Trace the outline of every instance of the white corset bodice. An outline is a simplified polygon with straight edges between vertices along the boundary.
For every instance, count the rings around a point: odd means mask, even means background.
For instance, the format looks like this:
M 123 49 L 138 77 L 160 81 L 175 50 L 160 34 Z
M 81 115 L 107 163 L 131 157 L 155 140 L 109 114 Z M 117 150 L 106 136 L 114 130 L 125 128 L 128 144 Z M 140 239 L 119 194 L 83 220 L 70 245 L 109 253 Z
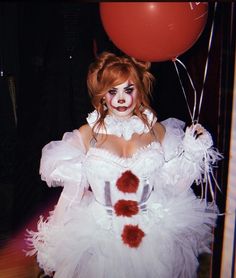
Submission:
M 129 158 L 120 157 L 106 150 L 93 147 L 88 150 L 84 164 L 85 173 L 88 181 L 94 194 L 96 200 L 101 204 L 111 206 L 119 199 L 134 200 L 141 204 L 142 203 L 146 202 L 150 195 L 153 188 L 153 179 L 156 178 L 158 170 L 164 163 L 164 159 L 161 146 L 158 142 L 153 142 L 148 145 L 140 149 Z M 135 193 L 125 193 L 119 190 L 116 185 L 117 180 L 127 171 L 130 172 L 138 178 L 139 182 L 137 190 Z

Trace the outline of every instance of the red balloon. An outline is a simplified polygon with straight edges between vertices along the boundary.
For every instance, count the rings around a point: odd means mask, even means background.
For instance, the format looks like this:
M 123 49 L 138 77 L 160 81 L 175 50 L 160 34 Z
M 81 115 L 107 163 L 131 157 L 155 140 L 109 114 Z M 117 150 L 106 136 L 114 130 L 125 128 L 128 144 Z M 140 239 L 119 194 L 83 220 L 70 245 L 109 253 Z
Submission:
M 208 11 L 208 3 L 204 2 L 116 2 L 100 2 L 100 14 L 104 28 L 110 38 L 117 47 L 130 56 L 134 57 L 143 61 L 149 61 L 153 62 L 169 60 L 173 59 L 185 52 L 195 43 L 201 34 L 206 24 Z

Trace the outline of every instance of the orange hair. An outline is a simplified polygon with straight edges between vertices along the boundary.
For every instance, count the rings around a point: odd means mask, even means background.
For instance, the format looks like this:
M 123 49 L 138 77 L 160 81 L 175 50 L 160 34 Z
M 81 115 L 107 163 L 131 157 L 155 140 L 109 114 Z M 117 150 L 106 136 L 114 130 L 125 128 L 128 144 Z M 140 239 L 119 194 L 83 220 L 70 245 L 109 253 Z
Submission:
M 151 63 L 138 61 L 132 57 L 124 56 L 119 57 L 114 54 L 106 52 L 99 55 L 96 61 L 90 65 L 87 80 L 87 84 L 92 104 L 98 112 L 100 116 L 95 126 L 101 127 L 104 123 L 104 119 L 107 114 L 107 110 L 104 110 L 103 103 L 103 98 L 106 94 L 110 88 L 114 87 L 123 83 L 128 80 L 132 80 L 137 89 L 138 94 L 137 97 L 137 102 L 136 106 L 134 110 L 134 114 L 137 115 L 151 130 L 151 127 L 147 120 L 146 115 L 142 113 L 145 109 L 150 109 L 154 114 L 156 114 L 150 106 L 149 97 L 151 95 L 152 85 L 154 80 L 154 76 L 148 71 L 150 67 Z

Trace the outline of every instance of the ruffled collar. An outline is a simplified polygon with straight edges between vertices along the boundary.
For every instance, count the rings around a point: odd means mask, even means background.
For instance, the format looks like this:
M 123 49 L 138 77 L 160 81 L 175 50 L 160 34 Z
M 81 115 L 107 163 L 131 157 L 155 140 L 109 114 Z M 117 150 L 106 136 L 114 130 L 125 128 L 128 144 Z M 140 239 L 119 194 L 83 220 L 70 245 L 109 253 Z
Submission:
M 99 127 L 101 128 L 95 127 L 94 131 L 97 133 L 104 134 L 115 135 L 119 137 L 123 137 L 126 140 L 130 140 L 133 134 L 135 133 L 139 134 L 148 133 L 149 129 L 138 116 L 134 115 L 130 117 L 131 118 L 125 120 L 121 120 L 113 116 L 109 115 L 107 115 L 104 120 L 104 123 L 105 127 Z M 99 118 L 99 113 L 95 110 L 87 116 L 87 121 L 91 128 L 93 128 Z M 146 109 L 143 113 L 146 115 L 150 126 L 153 126 L 157 120 L 157 119 L 154 115 L 150 110 Z

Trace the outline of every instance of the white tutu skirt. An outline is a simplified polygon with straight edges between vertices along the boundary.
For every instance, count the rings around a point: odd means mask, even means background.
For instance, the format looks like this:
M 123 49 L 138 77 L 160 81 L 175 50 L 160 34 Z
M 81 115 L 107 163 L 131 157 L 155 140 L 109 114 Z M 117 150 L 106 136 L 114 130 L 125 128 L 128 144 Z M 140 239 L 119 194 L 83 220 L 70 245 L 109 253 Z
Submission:
M 37 232 L 30 232 L 27 240 L 31 245 L 32 249 L 29 254 L 37 253 L 37 260 L 40 266 L 47 274 L 54 273 L 54 278 L 164 278 L 191 278 L 195 277 L 198 265 L 198 255 L 203 252 L 210 252 L 209 246 L 212 241 L 212 227 L 214 227 L 217 214 L 215 205 L 207 206 L 204 200 L 197 199 L 191 190 L 176 196 L 166 196 L 159 193 L 157 197 L 154 191 L 147 203 L 138 214 L 132 217 L 118 216 L 113 212 L 95 201 L 92 193 L 85 195 L 79 207 L 67 210 L 64 220 L 59 223 L 53 220 L 53 212 L 45 222 L 40 218 Z M 143 236 L 140 243 L 137 247 L 131 247 L 124 242 L 121 236 L 124 226 L 130 224 L 135 225 L 143 231 Z

